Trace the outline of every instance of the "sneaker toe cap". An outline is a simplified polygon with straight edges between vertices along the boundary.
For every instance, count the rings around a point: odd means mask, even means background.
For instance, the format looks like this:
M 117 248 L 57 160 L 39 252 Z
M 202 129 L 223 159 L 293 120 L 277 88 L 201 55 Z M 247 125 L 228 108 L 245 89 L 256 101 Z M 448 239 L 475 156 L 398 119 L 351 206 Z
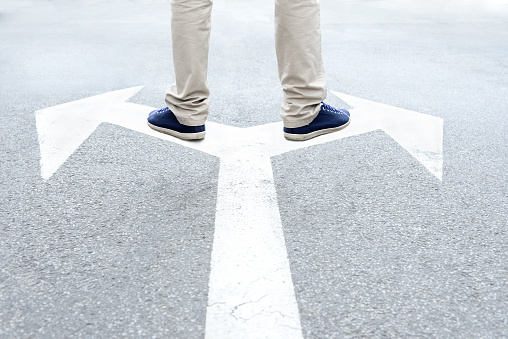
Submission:
M 339 109 L 337 110 L 343 114 L 348 115 L 346 116 L 350 117 L 350 112 L 347 110 L 343 109 Z

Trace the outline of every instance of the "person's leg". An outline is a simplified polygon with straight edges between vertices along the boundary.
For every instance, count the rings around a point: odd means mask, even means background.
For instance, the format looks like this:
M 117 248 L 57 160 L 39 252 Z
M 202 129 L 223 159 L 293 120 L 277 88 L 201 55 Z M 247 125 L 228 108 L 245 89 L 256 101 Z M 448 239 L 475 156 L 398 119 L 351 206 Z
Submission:
M 275 0 L 275 37 L 279 76 L 284 93 L 284 98 L 280 113 L 285 127 L 290 128 L 295 128 L 307 125 L 313 121 L 320 111 L 321 103 L 326 98 L 326 81 L 321 52 L 320 8 L 318 0 Z
M 172 39 L 174 68 L 176 83 L 170 86 L 165 97 L 166 103 L 181 124 L 192 126 L 198 126 L 204 124 L 208 114 L 209 104 L 209 89 L 207 81 L 208 58 L 211 21 L 212 0 L 171 0 L 172 17 L 171 21 L 172 27 Z

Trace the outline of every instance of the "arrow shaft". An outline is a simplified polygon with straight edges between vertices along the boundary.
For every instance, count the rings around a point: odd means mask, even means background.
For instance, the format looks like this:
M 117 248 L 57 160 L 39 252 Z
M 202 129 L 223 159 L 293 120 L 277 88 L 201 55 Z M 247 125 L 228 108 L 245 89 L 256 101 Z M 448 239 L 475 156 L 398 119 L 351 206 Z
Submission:
M 242 156 L 221 159 L 218 187 L 217 207 L 214 238 L 209 285 L 209 295 L 206 324 L 206 338 L 302 338 L 298 309 L 294 292 L 283 234 L 276 195 L 270 158 L 262 155 Z

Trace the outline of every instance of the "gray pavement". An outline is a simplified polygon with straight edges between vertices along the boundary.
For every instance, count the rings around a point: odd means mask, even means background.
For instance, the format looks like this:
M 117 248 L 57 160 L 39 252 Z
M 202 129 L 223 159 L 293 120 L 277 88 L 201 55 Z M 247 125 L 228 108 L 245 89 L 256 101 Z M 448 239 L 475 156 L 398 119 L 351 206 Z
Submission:
M 467 338 L 508 338 L 508 175 L 508 19 L 508 6 L 499 1 L 469 2 L 338 1 L 322 0 L 323 51 L 329 89 L 444 118 L 444 165 L 441 183 L 387 134 L 377 131 L 288 153 L 272 158 L 280 211 L 304 338 L 406 337 Z M 213 238 L 219 159 L 110 124 L 102 124 L 47 182 L 40 177 L 39 150 L 34 114 L 36 110 L 118 89 L 141 85 L 146 87 L 129 101 L 161 108 L 165 89 L 174 80 L 171 64 L 169 1 L 25 1 L 0 0 L 0 260 L 0 337 L 152 337 L 199 338 L 204 336 L 211 245 Z M 209 78 L 212 91 L 210 120 L 240 128 L 278 121 L 278 108 L 282 95 L 277 76 L 273 36 L 273 1 L 215 0 Z M 344 104 L 330 92 L 328 102 L 339 107 Z

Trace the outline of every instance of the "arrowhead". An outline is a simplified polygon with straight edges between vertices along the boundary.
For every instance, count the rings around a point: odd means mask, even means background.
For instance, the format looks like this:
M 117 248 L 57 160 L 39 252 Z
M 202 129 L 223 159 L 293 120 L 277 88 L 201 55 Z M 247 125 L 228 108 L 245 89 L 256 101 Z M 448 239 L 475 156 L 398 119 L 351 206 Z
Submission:
M 275 123 L 243 129 L 236 128 L 211 122 L 207 123 L 209 138 L 202 142 L 191 143 L 152 130 L 146 126 L 146 115 L 150 107 L 124 102 L 144 87 L 138 86 L 91 97 L 40 110 L 35 112 L 41 155 L 41 174 L 44 180 L 49 179 L 66 160 L 90 135 L 103 122 L 108 122 L 152 136 L 170 141 L 217 156 L 223 156 L 256 150 L 272 156 L 303 147 L 306 147 L 379 129 L 387 133 L 440 180 L 442 180 L 443 150 L 443 119 L 335 92 L 332 92 L 353 107 L 351 110 L 352 118 L 351 126 L 338 133 L 333 133 L 301 143 L 290 142 L 281 138 L 282 123 Z
M 379 129 L 383 130 L 389 135 L 423 165 L 435 176 L 442 181 L 443 163 L 443 119 L 437 117 L 416 112 L 367 100 L 337 92 L 332 92 L 353 108 L 351 113 L 353 117 L 353 121 L 359 118 L 373 124 Z
M 125 101 L 141 90 L 143 85 L 107 93 L 79 100 L 40 110 L 35 112 L 37 129 L 39 137 L 40 150 L 41 154 L 41 174 L 44 180 L 48 180 L 65 161 L 97 127 L 100 123 L 107 120 L 108 112 L 109 108 L 114 105 Z

